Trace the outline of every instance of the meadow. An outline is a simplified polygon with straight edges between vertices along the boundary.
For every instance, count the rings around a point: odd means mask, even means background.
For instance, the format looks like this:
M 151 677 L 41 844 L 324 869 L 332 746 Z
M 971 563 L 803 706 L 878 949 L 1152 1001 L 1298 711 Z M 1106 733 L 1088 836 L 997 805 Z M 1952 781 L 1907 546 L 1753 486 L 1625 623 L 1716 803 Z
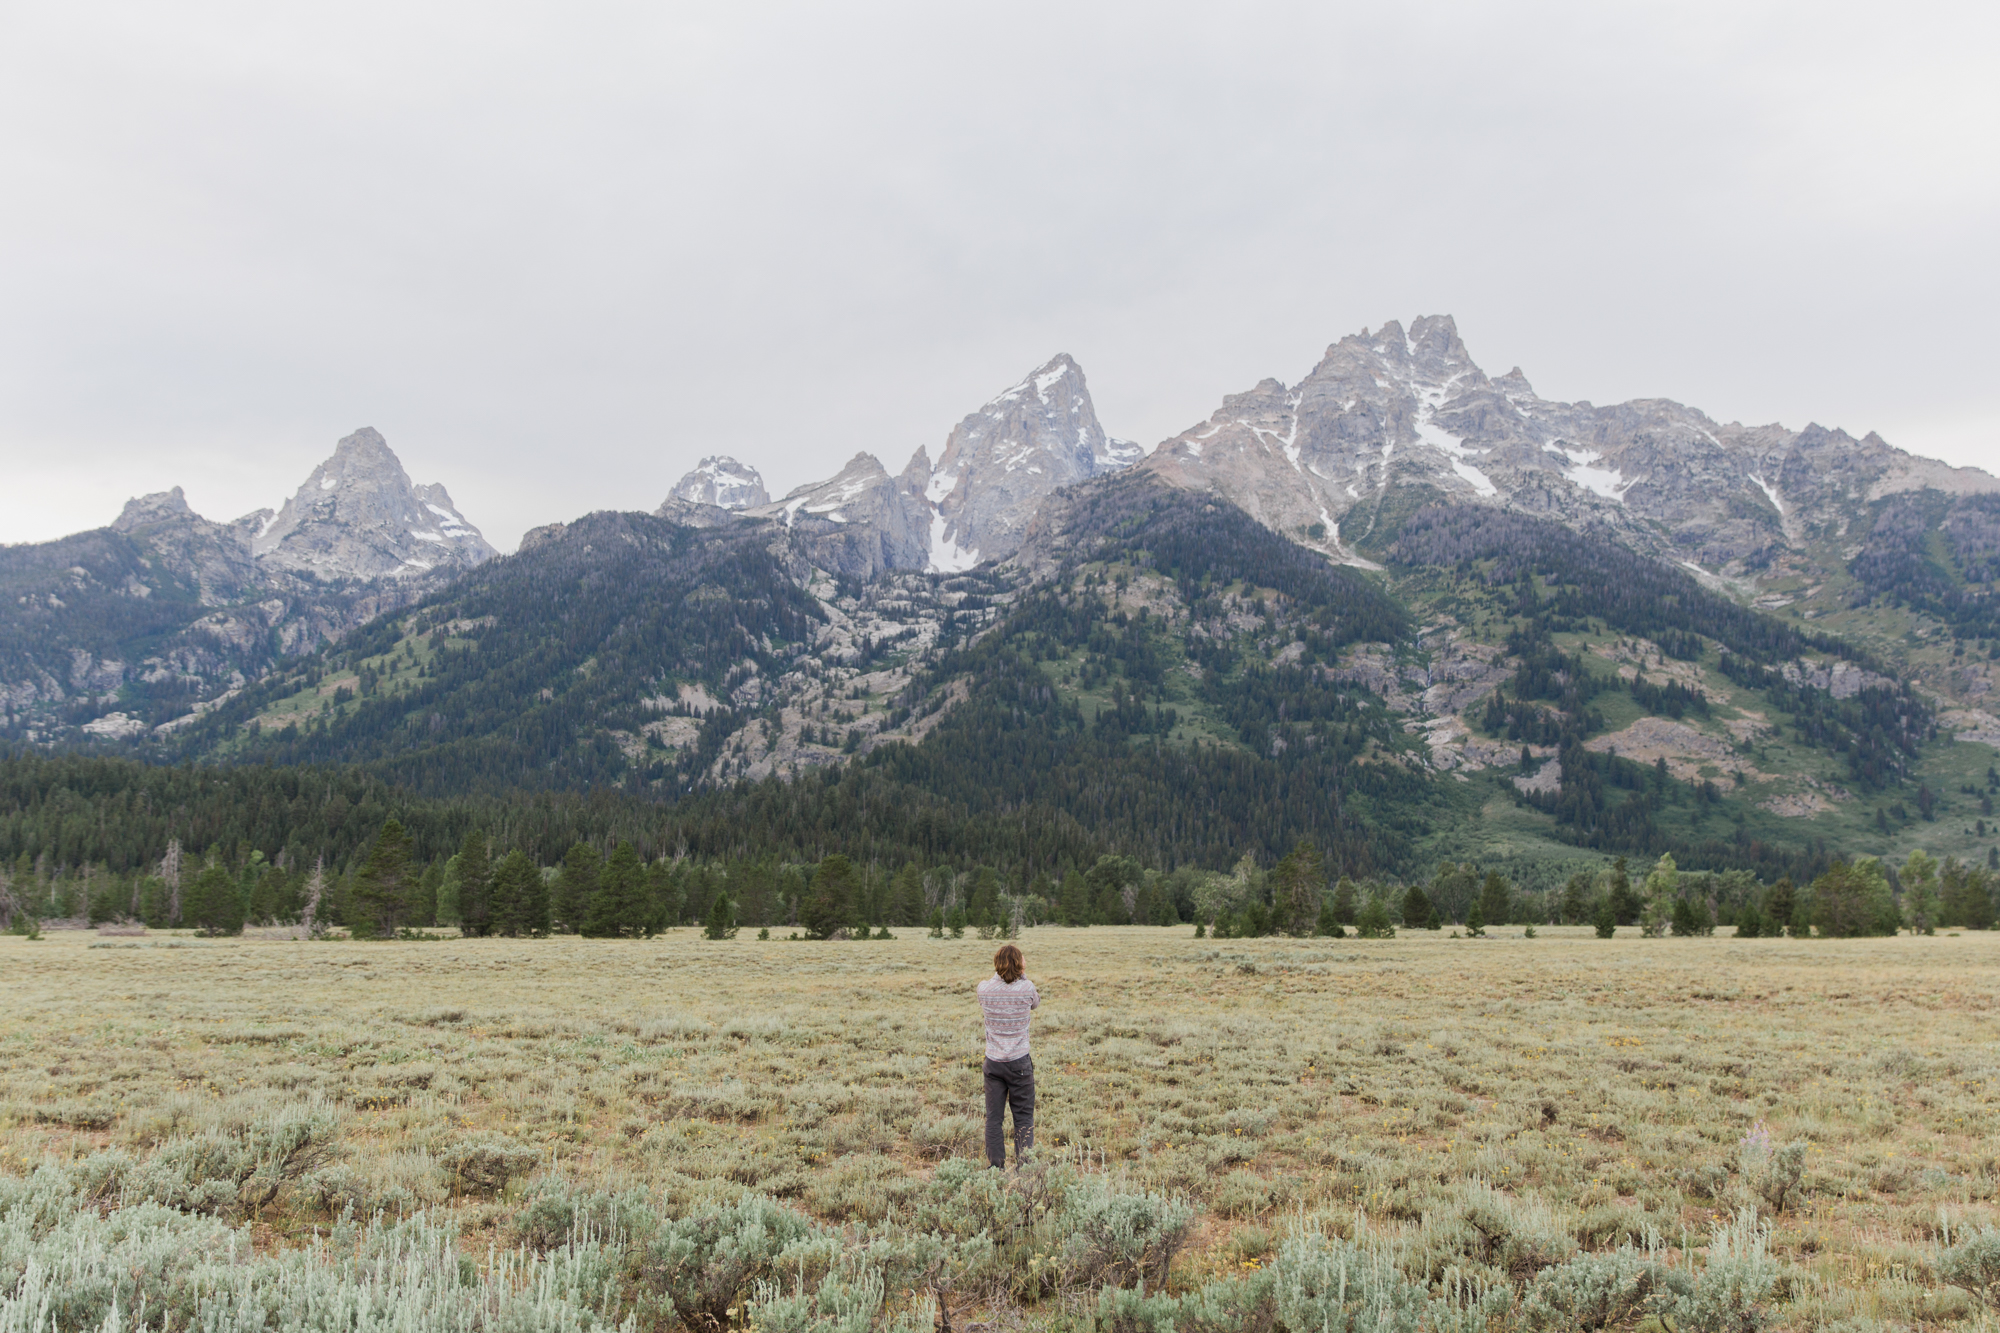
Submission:
M 989 970 L 991 943 L 921 937 L 864 942 L 708 941 L 685 929 L 648 941 L 445 939 L 387 943 L 64 932 L 0 943 L 0 1328 L 319 1327 L 333 1294 L 363 1313 L 342 1327 L 1225 1329 L 1611 1327 L 1832 1329 L 1983 1328 L 2000 1270 L 1996 1215 L 2000 932 L 1856 939 L 1596 938 L 1588 928 L 1497 929 L 1485 940 L 1411 931 L 1391 940 L 1196 940 L 1189 928 L 1041 928 L 1020 940 L 1045 1001 L 1035 1019 L 1040 1166 L 1003 1187 L 980 1166 L 980 1022 L 970 987 Z

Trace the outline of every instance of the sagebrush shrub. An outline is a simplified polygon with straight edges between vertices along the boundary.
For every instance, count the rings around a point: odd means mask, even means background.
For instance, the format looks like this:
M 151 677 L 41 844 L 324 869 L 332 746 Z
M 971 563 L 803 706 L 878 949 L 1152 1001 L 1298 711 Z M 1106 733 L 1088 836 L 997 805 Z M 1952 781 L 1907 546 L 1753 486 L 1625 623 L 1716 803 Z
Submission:
M 1242 1280 L 1216 1280 L 1180 1296 L 1150 1295 L 1135 1289 L 1106 1289 L 1100 1296 L 1097 1311 L 1098 1327 L 1105 1333 L 1269 1333 L 1275 1327 L 1275 1273 L 1258 1269 Z
M 620 1308 L 616 1257 L 592 1240 L 569 1244 L 545 1256 L 522 1251 L 494 1255 L 482 1273 L 461 1253 L 454 1225 L 421 1214 L 399 1222 L 339 1223 L 330 1235 L 303 1247 L 264 1255 L 251 1244 L 249 1233 L 216 1220 L 145 1201 L 101 1213 L 80 1187 L 88 1183 L 72 1169 L 50 1165 L 26 1180 L 0 1178 L 0 1272 L 10 1279 L 0 1290 L 0 1330 L 15 1333 L 106 1331 L 144 1326 L 218 1330 L 283 1329 L 290 1333 L 349 1333 L 357 1329 L 396 1329 L 400 1333 L 461 1333 L 478 1329 L 573 1333 L 631 1333 L 636 1323 Z
M 1766 1301 L 1777 1281 L 1777 1266 L 1768 1254 L 1769 1228 L 1760 1224 L 1753 1209 L 1745 1208 L 1732 1223 L 1719 1228 L 1711 1238 L 1703 1270 L 1695 1280 L 1692 1291 L 1681 1297 L 1671 1311 L 1678 1326 L 1694 1333 L 1756 1333 L 1766 1325 L 1767 1313 Z
M 1384 1254 L 1320 1232 L 1308 1230 L 1284 1243 L 1273 1272 L 1275 1310 L 1280 1324 L 1288 1330 L 1366 1329 L 1373 1333 L 1420 1333 L 1430 1301 L 1428 1289 L 1407 1279 Z
M 659 1291 L 681 1321 L 695 1327 L 726 1326 L 732 1311 L 757 1283 L 775 1280 L 780 1259 L 792 1244 L 810 1238 L 817 1229 L 799 1214 L 764 1196 L 748 1195 L 735 1204 L 704 1209 L 689 1217 L 663 1222 L 648 1246 L 643 1270 L 649 1286 Z
M 1746 1137 L 1742 1162 L 1743 1174 L 1748 1187 L 1776 1213 L 1783 1213 L 1799 1196 L 1808 1145 L 1802 1140 L 1796 1140 L 1772 1152 L 1767 1141 L 1763 1147 Z
M 1571 1330 L 1600 1330 L 1616 1328 L 1668 1309 L 1693 1285 L 1643 1252 L 1623 1248 L 1606 1254 L 1583 1253 L 1541 1273 L 1525 1288 L 1519 1312 L 1523 1327 L 1536 1333 L 1567 1333 Z
M 1149 1192 L 1115 1193 L 1095 1177 L 1070 1190 L 1056 1221 L 1063 1234 L 1059 1258 L 1068 1282 L 1078 1285 L 1124 1287 L 1143 1282 L 1158 1289 L 1166 1285 L 1172 1260 L 1184 1246 L 1195 1215 L 1192 1205 Z
M 1992 1309 L 2000 1310 L 2000 1230 L 1988 1227 L 1963 1238 L 1940 1254 L 1936 1267 L 1938 1275 L 1945 1282 L 1968 1292 Z

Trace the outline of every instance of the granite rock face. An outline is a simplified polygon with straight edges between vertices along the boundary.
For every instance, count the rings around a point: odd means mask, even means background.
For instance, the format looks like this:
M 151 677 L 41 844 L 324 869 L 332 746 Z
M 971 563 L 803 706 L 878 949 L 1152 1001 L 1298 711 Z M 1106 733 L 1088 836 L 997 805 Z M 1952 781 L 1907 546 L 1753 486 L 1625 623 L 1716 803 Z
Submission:
M 308 574 L 322 580 L 404 578 L 470 569 L 496 554 L 477 529 L 463 518 L 440 483 L 415 487 L 380 433 L 365 427 L 339 441 L 333 456 L 318 466 L 294 496 L 252 538 L 252 553 L 266 567 Z
M 1871 434 L 1859 439 L 1812 424 L 1801 430 L 1716 422 L 1699 411 L 1662 398 L 1603 406 L 1543 400 L 1518 369 L 1490 378 L 1471 358 L 1449 316 L 1429 316 L 1342 338 L 1297 385 L 1270 379 L 1226 399 L 1210 419 L 1161 444 L 1142 465 L 1172 485 L 1220 494 L 1287 537 L 1358 563 L 1352 544 L 1370 536 L 1389 502 L 1413 486 L 1441 499 L 1508 506 L 1576 526 L 1601 524 L 1637 548 L 1729 577 L 1753 577 L 1811 539 L 1842 534 L 1859 505 L 1891 493 L 1928 487 L 1959 494 L 2000 490 L 2000 478 L 1911 456 Z
M 884 571 L 923 569 L 927 563 L 930 514 L 923 497 L 889 474 L 877 457 L 861 451 L 830 479 L 798 487 L 779 501 L 746 512 L 751 516 L 773 520 L 787 530 L 795 549 L 804 551 L 818 567 L 852 577 L 871 577 Z
M 761 474 L 756 469 L 729 456 L 718 455 L 703 458 L 698 465 L 679 480 L 669 493 L 669 498 L 686 503 L 710 505 L 728 510 L 754 509 L 769 504 L 770 498 Z
M 932 512 L 926 566 L 948 573 L 1013 553 L 1042 502 L 1056 489 L 1127 467 L 1143 455 L 1141 446 L 1106 435 L 1097 417 L 1082 368 L 1067 354 L 1060 354 L 962 419 L 949 436 L 935 468 L 930 467 L 926 450 L 919 450 L 904 472 L 905 484 L 928 504 Z

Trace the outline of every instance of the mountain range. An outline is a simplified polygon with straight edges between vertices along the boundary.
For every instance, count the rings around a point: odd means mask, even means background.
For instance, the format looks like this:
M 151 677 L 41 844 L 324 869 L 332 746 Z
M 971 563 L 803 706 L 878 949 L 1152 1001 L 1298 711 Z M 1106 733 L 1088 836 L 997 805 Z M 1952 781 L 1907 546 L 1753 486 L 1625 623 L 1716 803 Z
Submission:
M 601 512 L 531 530 L 515 554 L 498 558 L 441 487 L 413 485 L 378 432 L 350 434 L 281 508 L 218 524 L 192 513 L 178 490 L 133 500 L 109 527 L 0 554 L 0 733 L 35 746 L 116 748 L 164 758 L 358 764 L 435 792 L 613 784 L 679 801 L 762 782 L 906 783 L 905 802 L 1083 815 L 1158 859 L 1223 857 L 1233 839 L 1271 848 L 1309 831 L 1358 865 L 1445 854 L 1574 850 L 1892 848 L 1915 839 L 1986 857 L 1985 795 L 2000 724 L 1988 711 L 1999 632 L 1992 596 L 2000 568 L 2000 478 L 1915 457 L 1870 434 L 1724 423 L 1664 398 L 1601 406 L 1541 399 L 1518 368 L 1489 378 L 1447 316 L 1342 337 L 1296 384 L 1266 379 L 1149 451 L 1103 430 L 1080 365 L 1060 354 L 992 398 L 894 473 L 871 453 L 773 501 L 756 467 L 707 456 L 650 512 Z M 1191 810 L 1221 785 L 1246 794 L 1227 828 Z M 1147 804 L 1191 830 L 1178 842 L 1129 813 Z M 1041 746 L 1038 768 L 1010 768 L 1018 745 Z

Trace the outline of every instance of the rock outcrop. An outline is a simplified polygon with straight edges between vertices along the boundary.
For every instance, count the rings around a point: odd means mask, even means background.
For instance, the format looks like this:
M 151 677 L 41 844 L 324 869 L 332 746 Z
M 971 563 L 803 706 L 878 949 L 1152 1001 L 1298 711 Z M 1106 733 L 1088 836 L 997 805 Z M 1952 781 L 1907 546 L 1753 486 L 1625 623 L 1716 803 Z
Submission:
M 679 480 L 669 493 L 669 499 L 686 503 L 709 505 L 728 510 L 754 509 L 771 502 L 763 479 L 757 469 L 728 456 L 718 455 L 703 458 L 698 465 Z
M 886 570 L 919 570 L 927 567 L 931 513 L 923 497 L 889 474 L 877 457 L 861 451 L 832 478 L 796 488 L 779 501 L 747 512 L 752 516 L 771 519 L 785 527 L 815 565 L 852 577 L 871 577 Z

